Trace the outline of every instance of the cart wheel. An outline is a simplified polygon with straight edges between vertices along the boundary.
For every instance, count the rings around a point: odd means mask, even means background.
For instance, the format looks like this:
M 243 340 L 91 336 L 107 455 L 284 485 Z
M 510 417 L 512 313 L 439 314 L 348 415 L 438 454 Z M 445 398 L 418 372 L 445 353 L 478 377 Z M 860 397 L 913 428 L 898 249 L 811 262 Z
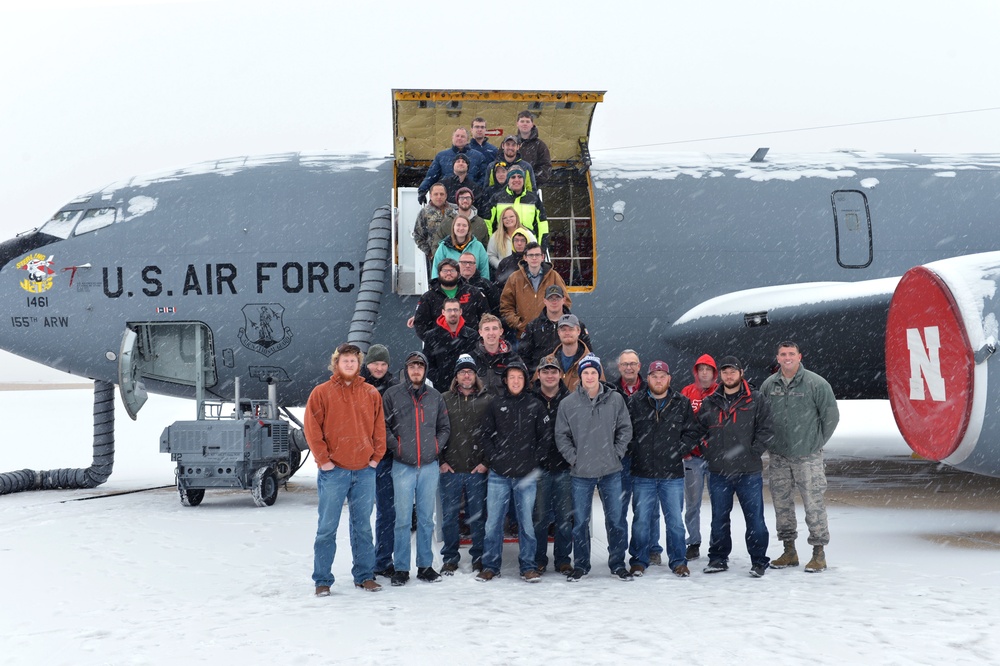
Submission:
M 276 499 L 278 491 L 278 481 L 275 472 L 269 467 L 262 467 L 256 471 L 253 477 L 252 494 L 255 504 L 259 507 L 269 506 L 273 505 Z
M 205 493 L 205 489 L 185 489 L 178 480 L 177 487 L 182 505 L 193 507 L 198 506 L 203 500 Z

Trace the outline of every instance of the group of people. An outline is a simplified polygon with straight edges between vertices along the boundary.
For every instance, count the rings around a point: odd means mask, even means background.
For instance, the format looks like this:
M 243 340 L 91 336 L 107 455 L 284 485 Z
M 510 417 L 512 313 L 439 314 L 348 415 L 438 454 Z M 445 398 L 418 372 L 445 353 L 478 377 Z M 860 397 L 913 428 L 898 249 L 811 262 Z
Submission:
M 663 359 L 650 362 L 643 377 L 638 353 L 627 349 L 618 356 L 618 379 L 608 384 L 601 361 L 581 339 L 584 330 L 576 315 L 563 310 L 566 293 L 549 286 L 544 295 L 562 298 L 554 327 L 558 341 L 537 355 L 520 337 L 515 346 L 506 342 L 499 319 L 488 312 L 480 317 L 474 350 L 458 354 L 448 369 L 422 350 L 407 353 L 400 383 L 388 372 L 389 352 L 383 345 L 373 345 L 366 356 L 356 345 L 340 344 L 331 359 L 332 378 L 312 391 L 305 413 L 305 434 L 319 469 L 319 514 L 313 578 L 318 596 L 329 595 L 338 521 L 346 498 L 349 508 L 354 584 L 368 592 L 382 589 L 375 576 L 388 577 L 393 586 L 405 585 L 410 579 L 412 515 L 416 515 L 416 579 L 434 583 L 459 570 L 461 521 L 471 537 L 469 556 L 478 581 L 489 582 L 500 575 L 505 521 L 512 512 L 519 542 L 518 567 L 522 580 L 538 583 L 549 566 L 549 533 L 553 533 L 552 568 L 573 583 L 591 573 L 591 516 L 595 490 L 604 508 L 609 570 L 614 578 L 628 582 L 662 561 L 660 511 L 664 517 L 667 566 L 678 577 L 690 576 L 689 561 L 701 557 L 700 509 L 706 480 L 713 513 L 705 574 L 727 571 L 732 547 L 730 515 L 737 497 L 746 520 L 746 542 L 753 577 L 762 577 L 768 568 L 798 566 L 794 489 L 801 493 L 813 554 L 806 571 L 823 571 L 829 534 L 823 495 L 826 487 L 822 450 L 838 423 L 837 405 L 828 382 L 804 368 L 795 342 L 781 342 L 776 352 L 780 369 L 755 390 L 745 378 L 738 358 L 702 355 L 693 368 L 693 382 L 678 392 L 671 386 L 672 370 Z M 767 555 L 769 536 L 763 509 L 763 453 L 769 453 L 771 491 L 783 554 L 772 562 Z M 438 496 L 441 503 L 442 548 L 440 572 L 434 569 L 433 528 Z M 441 304 L 441 321 L 461 320 L 462 300 L 449 297 Z M 374 537 L 370 523 L 373 507 L 378 507 Z
M 517 262 L 526 245 L 536 241 L 547 250 L 548 224 L 539 188 L 551 179 L 552 166 L 549 148 L 539 137 L 534 114 L 526 110 L 518 113 L 516 133 L 505 138 L 499 147 L 491 145 L 486 136 L 487 121 L 479 116 L 472 121 L 472 138 L 465 127 L 456 128 L 452 135 L 452 147 L 438 152 L 418 189 L 418 201 L 421 205 L 414 227 L 413 236 L 416 245 L 426 256 L 432 280 L 438 277 L 438 266 L 444 258 L 456 259 L 466 251 L 477 258 L 477 271 L 482 278 L 496 281 L 500 287 L 517 266 Z

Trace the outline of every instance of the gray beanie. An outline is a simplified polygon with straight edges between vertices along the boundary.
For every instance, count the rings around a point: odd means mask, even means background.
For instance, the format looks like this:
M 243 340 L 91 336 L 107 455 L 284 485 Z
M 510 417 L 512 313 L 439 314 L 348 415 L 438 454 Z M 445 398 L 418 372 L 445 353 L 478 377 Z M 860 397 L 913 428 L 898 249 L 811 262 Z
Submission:
M 385 362 L 388 364 L 390 360 L 389 351 L 384 345 L 378 344 L 374 344 L 369 349 L 365 358 L 366 365 L 371 363 L 380 361 Z

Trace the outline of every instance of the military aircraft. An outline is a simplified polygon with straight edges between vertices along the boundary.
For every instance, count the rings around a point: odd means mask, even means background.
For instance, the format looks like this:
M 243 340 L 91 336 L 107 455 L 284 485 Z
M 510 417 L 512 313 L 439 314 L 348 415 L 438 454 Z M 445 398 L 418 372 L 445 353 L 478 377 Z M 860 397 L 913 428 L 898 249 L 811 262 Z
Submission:
M 425 265 L 409 234 L 417 211 L 416 188 L 437 151 L 450 146 L 453 129 L 487 117 L 493 142 L 514 131 L 517 111 L 530 109 L 553 157 L 553 178 L 542 190 L 551 228 L 551 260 L 573 292 L 573 309 L 588 325 L 598 354 L 609 364 L 628 346 L 644 360 L 665 359 L 681 382 L 698 354 L 736 354 L 758 384 L 772 369 L 777 341 L 793 339 L 802 345 L 806 366 L 828 378 L 839 398 L 890 398 L 900 430 L 919 454 L 971 471 L 1000 476 L 995 376 L 987 372 L 997 336 L 994 298 L 1000 263 L 996 233 L 1000 196 L 1000 155 L 889 155 L 853 152 L 810 155 L 637 154 L 596 158 L 590 153 L 590 125 L 604 92 L 393 90 L 394 156 L 297 153 L 227 159 L 116 182 L 67 202 L 42 226 L 0 244 L 0 299 L 8 316 L 0 326 L 0 348 L 64 371 L 118 386 L 126 409 L 134 419 L 148 392 L 208 400 L 265 399 L 270 387 L 283 407 L 303 405 L 313 387 L 327 378 L 329 353 L 342 341 L 387 344 L 396 360 L 421 344 L 405 323 L 427 285 Z

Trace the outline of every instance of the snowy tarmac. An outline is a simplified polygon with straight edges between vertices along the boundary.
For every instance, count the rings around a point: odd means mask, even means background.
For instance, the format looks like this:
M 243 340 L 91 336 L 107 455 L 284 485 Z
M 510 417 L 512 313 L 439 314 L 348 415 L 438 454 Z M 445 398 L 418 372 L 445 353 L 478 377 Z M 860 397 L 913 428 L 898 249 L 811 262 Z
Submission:
M 828 449 L 830 541 L 827 572 L 806 575 L 801 568 L 769 571 L 762 579 L 749 578 L 741 512 L 733 511 L 734 549 L 728 573 L 703 575 L 704 557 L 692 563 L 692 577 L 678 580 L 663 566 L 630 584 L 611 579 L 601 557 L 606 547 L 600 503 L 595 501 L 593 572 L 576 586 L 551 573 L 537 585 L 527 585 L 517 577 L 516 545 L 506 545 L 502 578 L 487 584 L 474 582 L 464 550 L 461 573 L 434 586 L 416 581 L 375 594 L 356 591 L 351 584 L 345 517 L 334 572 L 338 578 L 330 598 L 313 598 L 310 578 L 316 506 L 314 465 L 310 461 L 269 508 L 256 509 L 247 491 L 209 491 L 200 508 L 182 507 L 173 488 L 111 496 L 107 494 L 173 484 L 172 463 L 157 450 L 160 431 L 172 421 L 193 417 L 193 403 L 154 395 L 134 424 L 118 410 L 115 471 L 108 483 L 95 490 L 30 492 L 0 497 L 0 568 L 5 594 L 0 616 L 0 662 L 5 664 L 326 663 L 396 664 L 545 662 L 551 664 L 660 663 L 827 664 L 994 664 L 1000 651 L 999 480 L 973 476 L 909 457 L 884 402 L 840 403 L 846 418 Z M 77 390 L 2 392 L 5 409 L 19 421 L 0 450 L 0 471 L 90 465 L 91 393 Z M 799 555 L 809 553 L 800 511 Z M 707 540 L 710 512 L 706 498 L 701 522 Z M 782 551 L 772 532 L 771 557 Z M 769 506 L 765 517 L 773 531 L 773 514 Z

